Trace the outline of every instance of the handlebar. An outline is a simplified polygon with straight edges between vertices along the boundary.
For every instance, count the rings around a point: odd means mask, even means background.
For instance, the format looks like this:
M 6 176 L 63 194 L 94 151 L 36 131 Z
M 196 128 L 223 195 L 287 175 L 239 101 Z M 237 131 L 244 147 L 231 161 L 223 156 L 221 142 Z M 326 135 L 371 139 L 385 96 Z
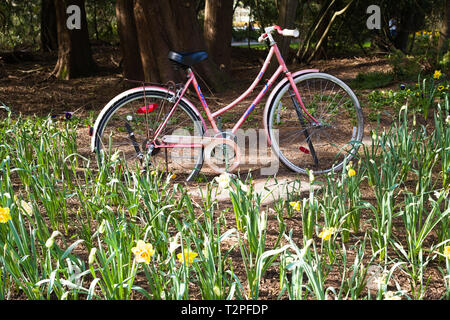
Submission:
M 285 36 L 298 37 L 299 35 L 299 31 L 296 29 L 281 29 L 281 27 L 279 26 L 271 26 L 273 27 L 269 27 L 265 28 L 265 33 L 261 35 L 258 39 L 258 42 L 264 42 L 268 36 L 272 41 L 271 33 L 275 31 L 275 29 L 278 33 L 279 34 Z

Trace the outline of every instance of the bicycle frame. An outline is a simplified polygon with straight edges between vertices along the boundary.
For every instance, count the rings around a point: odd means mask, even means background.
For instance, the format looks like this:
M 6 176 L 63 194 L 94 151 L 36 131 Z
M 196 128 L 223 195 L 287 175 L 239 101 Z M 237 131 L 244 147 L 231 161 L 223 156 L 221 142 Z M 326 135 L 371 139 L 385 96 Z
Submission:
M 272 35 L 275 31 L 284 36 L 298 37 L 299 33 L 297 30 L 282 29 L 278 26 L 264 28 L 265 33 L 258 38 L 259 42 L 267 41 L 270 46 L 265 62 L 249 88 L 230 104 L 214 112 L 210 110 L 192 69 L 187 67 L 187 82 L 181 87 L 174 91 L 166 87 L 156 86 L 143 86 L 125 91 L 113 98 L 101 111 L 93 127 L 89 129 L 92 151 L 101 150 L 101 137 L 109 120 L 119 108 L 131 101 L 144 98 L 144 107 L 139 106 L 137 113 L 145 113 L 153 112 L 158 105 L 146 104 L 146 92 L 150 92 L 152 97 L 169 102 L 168 110 L 164 108 L 159 108 L 158 116 L 163 115 L 163 119 L 156 119 L 158 126 L 150 138 L 147 131 L 147 138 L 143 143 L 141 152 L 134 139 L 134 132 L 125 124 L 131 141 L 139 159 L 145 156 L 152 156 L 154 149 L 161 148 L 166 150 L 173 148 L 202 148 L 202 153 L 197 158 L 197 163 L 189 179 L 199 170 L 206 156 L 206 161 L 212 157 L 216 160 L 223 161 L 216 156 L 222 153 L 225 160 L 226 170 L 231 170 L 239 164 L 239 147 L 235 139 L 242 125 L 270 88 L 271 92 L 265 104 L 263 122 L 268 144 L 288 167 L 297 172 L 304 172 L 304 169 L 294 165 L 287 159 L 281 156 L 277 140 L 270 141 L 273 134 L 276 139 L 278 134 L 271 127 L 273 120 L 269 118 L 276 112 L 278 117 L 285 100 L 280 100 L 285 97 L 290 105 L 292 99 L 292 105 L 296 113 L 309 147 L 309 152 L 299 149 L 305 153 L 310 153 L 313 158 L 315 167 L 319 166 L 318 161 L 311 138 L 312 133 L 308 132 L 307 128 L 311 125 L 318 129 L 326 126 L 309 113 L 305 106 L 296 84 L 310 79 L 321 78 L 334 82 L 345 91 L 352 101 L 355 110 L 358 116 L 358 142 L 362 137 L 362 130 L 363 121 L 360 106 L 354 93 L 341 81 L 332 76 L 325 74 L 319 74 L 317 69 L 307 69 L 290 73 L 281 55 L 278 47 Z M 216 122 L 216 118 L 234 107 L 245 99 L 256 87 L 260 82 L 275 54 L 279 66 L 235 124 L 231 130 L 221 131 L 219 118 L 219 128 Z M 199 131 L 193 135 L 183 133 L 176 135 L 179 130 L 171 131 L 167 134 L 162 134 L 177 108 L 181 107 L 194 122 L 194 132 Z M 206 117 L 185 97 L 186 92 L 192 84 L 204 110 Z M 208 132 L 208 126 L 205 120 L 207 116 L 210 126 L 213 130 Z M 276 86 L 272 87 L 283 72 L 281 79 Z M 317 76 L 303 76 L 311 73 L 318 73 Z M 354 126 L 352 138 L 354 141 L 356 132 Z M 228 153 L 228 149 L 236 151 Z M 125 121 L 130 121 L 128 115 Z M 288 96 L 284 96 L 289 89 Z M 180 123 L 179 129 L 183 129 Z
M 198 143 L 188 144 L 181 143 L 181 144 L 162 145 L 156 144 L 157 139 L 178 105 L 191 83 L 195 90 L 210 123 L 215 133 L 220 133 L 216 123 L 215 118 L 236 106 L 252 92 L 261 80 L 274 54 L 280 66 L 277 69 L 254 100 L 231 130 L 231 134 L 235 134 L 252 111 L 272 86 L 282 72 L 289 82 L 290 82 L 298 102 L 309 119 L 317 124 L 320 124 L 306 109 L 294 81 L 294 77 L 287 67 L 276 43 L 273 42 L 266 59 L 258 75 L 248 89 L 240 96 L 230 104 L 213 113 L 209 108 L 192 69 L 188 68 L 188 79 L 180 93 L 176 95 L 177 100 L 166 118 L 156 131 L 153 140 L 155 148 L 176 148 L 174 147 L 184 148 L 189 147 L 191 148 L 203 146 L 202 142 Z

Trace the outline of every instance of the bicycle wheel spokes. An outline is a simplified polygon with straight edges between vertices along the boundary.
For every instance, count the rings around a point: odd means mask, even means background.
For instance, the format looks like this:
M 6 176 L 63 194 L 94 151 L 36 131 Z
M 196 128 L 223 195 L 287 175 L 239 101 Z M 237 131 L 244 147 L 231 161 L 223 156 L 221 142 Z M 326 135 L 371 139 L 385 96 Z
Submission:
M 160 139 L 165 135 L 183 135 L 187 136 L 202 135 L 203 131 L 201 123 L 186 106 L 179 104 L 155 140 L 155 134 L 161 123 L 162 124 L 174 105 L 162 93 L 142 92 L 121 101 L 112 108 L 112 112 L 107 115 L 99 127 L 100 138 L 98 144 L 105 152 L 113 154 L 119 151 L 119 156 L 124 157 L 129 167 L 134 167 L 137 161 L 139 165 L 162 169 L 167 168 L 170 172 L 190 175 L 201 167 L 202 157 L 202 148 L 177 148 L 164 146 Z
M 296 79 L 296 83 L 303 102 L 307 110 L 319 123 L 313 122 L 303 111 L 292 90 L 287 87 L 280 91 L 274 101 L 269 117 L 269 126 L 271 134 L 277 132 L 278 136 L 277 141 L 273 142 L 273 146 L 283 163 L 296 172 L 304 172 L 308 169 L 320 174 L 332 169 L 339 170 L 345 158 L 355 153 L 355 147 L 352 141 L 360 140 L 362 135 L 362 113 L 356 98 L 352 91 L 339 80 L 327 74 L 310 74 Z

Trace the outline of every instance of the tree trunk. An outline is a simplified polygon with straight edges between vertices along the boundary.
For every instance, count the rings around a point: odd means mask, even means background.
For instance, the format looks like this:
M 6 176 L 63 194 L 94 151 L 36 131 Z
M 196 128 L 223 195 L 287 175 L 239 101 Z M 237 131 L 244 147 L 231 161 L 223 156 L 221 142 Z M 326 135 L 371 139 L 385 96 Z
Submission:
M 398 32 L 396 37 L 394 39 L 394 46 L 398 49 L 405 53 L 407 52 L 409 37 L 410 33 L 411 33 L 410 29 L 411 21 L 412 17 L 409 15 L 404 17 L 402 22 L 398 28 Z
M 446 0 L 445 3 L 444 7 L 444 11 L 441 22 L 440 31 L 439 29 L 440 35 L 438 43 L 438 49 L 439 55 L 441 55 L 445 54 L 448 50 L 448 43 L 450 28 L 450 0 Z
M 95 2 L 93 2 L 93 26 L 94 28 L 95 40 L 99 41 L 98 21 L 97 16 L 97 3 Z
M 53 0 L 41 0 L 41 28 L 40 32 L 41 46 L 41 51 L 47 52 L 56 51 L 58 48 L 56 13 L 55 6 Z
M 393 43 L 396 48 L 400 50 L 406 54 L 408 51 L 409 38 L 410 34 L 416 32 L 424 24 L 425 18 L 425 14 L 418 5 L 413 5 L 409 6 L 405 6 L 402 10 L 400 14 L 400 20 L 397 26 L 397 36 L 393 39 Z
M 344 8 L 340 10 L 335 12 L 329 22 L 326 28 L 323 32 L 320 39 L 319 40 L 310 56 L 308 58 L 306 63 L 310 63 L 318 51 L 322 44 L 326 41 L 328 33 L 335 19 L 340 15 L 344 14 L 348 8 L 349 8 L 353 1 L 354 0 L 351 0 Z
M 163 83 L 170 80 L 181 81 L 183 73 L 174 69 L 167 57 L 170 50 L 187 52 L 192 51 L 206 50 L 205 42 L 195 15 L 195 1 L 190 0 L 155 0 L 151 1 L 139 0 L 135 0 L 134 11 L 140 54 L 146 81 Z M 209 59 L 193 66 L 212 89 L 218 90 L 222 89 L 224 84 L 222 78 L 223 75 Z
M 144 0 L 135 0 L 134 11 L 137 33 L 137 37 L 140 50 L 140 54 L 145 80 L 149 82 L 165 82 L 171 80 L 179 81 L 181 79 L 180 74 L 176 72 L 171 66 L 167 58 L 169 47 L 167 36 L 167 32 L 164 31 L 165 25 L 161 10 L 161 5 L 158 0 L 149 2 Z
M 58 78 L 66 80 L 73 78 L 91 75 L 96 69 L 96 65 L 93 59 L 89 39 L 84 0 L 54 0 L 56 10 L 58 41 L 58 59 L 53 74 Z M 81 10 L 81 29 L 76 29 L 70 30 L 67 26 L 67 21 L 69 16 L 66 12 L 68 5 L 77 5 Z
M 144 80 L 144 74 L 140 54 L 140 49 L 137 36 L 137 32 L 133 9 L 134 7 L 134 0 L 116 0 L 116 13 L 121 52 L 122 52 L 122 58 L 123 74 L 125 78 L 132 80 Z
M 296 16 L 296 12 L 299 0 L 281 0 L 280 3 L 279 13 L 278 24 L 282 29 L 294 29 L 295 20 Z M 277 43 L 279 43 L 279 47 L 282 55 L 286 62 L 289 60 L 289 50 L 292 37 L 280 37 L 279 38 L 277 34 L 276 37 L 281 39 L 277 39 Z
M 281 0 L 279 3 L 278 12 L 279 12 L 277 24 L 283 29 L 293 29 L 295 21 L 296 14 L 296 10 L 298 5 L 298 0 Z M 274 31 L 273 36 L 275 41 L 276 41 L 281 54 L 286 63 L 290 62 L 289 61 L 289 51 L 290 43 L 293 37 L 285 37 Z M 267 74 L 270 75 L 275 72 L 279 65 L 277 60 L 274 55 L 269 65 L 267 70 Z
M 299 62 L 304 61 L 306 58 L 310 50 L 312 40 L 316 34 L 319 28 L 324 28 L 323 26 L 328 24 L 328 17 L 330 17 L 330 11 L 334 4 L 335 4 L 336 0 L 328 0 L 322 5 L 318 15 L 316 16 L 315 20 L 309 29 L 305 40 L 302 45 L 297 52 L 296 57 Z M 323 34 L 320 31 L 319 34 Z
M 221 69 L 229 72 L 231 68 L 231 51 L 232 31 L 233 9 L 233 1 L 227 0 L 206 0 L 205 7 L 204 36 L 208 50 L 208 52 L 215 64 Z

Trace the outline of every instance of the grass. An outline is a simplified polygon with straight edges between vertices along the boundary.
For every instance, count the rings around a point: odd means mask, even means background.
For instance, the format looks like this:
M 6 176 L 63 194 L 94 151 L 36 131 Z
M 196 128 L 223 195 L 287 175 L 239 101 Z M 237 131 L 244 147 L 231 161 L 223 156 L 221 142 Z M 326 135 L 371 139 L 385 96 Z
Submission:
M 13 117 L 7 108 L 3 106 L 0 131 L 0 207 L 9 211 L 0 225 L 0 299 L 122 300 L 139 299 L 261 299 L 262 282 L 268 279 L 277 283 L 273 288 L 278 299 L 377 299 L 396 298 L 420 300 L 430 296 L 429 287 L 438 288 L 439 299 L 449 299 L 450 258 L 448 152 L 450 147 L 449 104 L 447 97 L 444 103 L 429 109 L 434 121 L 431 128 L 411 123 L 409 107 L 399 109 L 398 120 L 389 131 L 373 131 L 371 145 L 361 146 L 360 158 L 346 164 L 343 171 L 314 179 L 311 185 L 320 184 L 321 190 L 310 189 L 307 195 L 291 194 L 288 200 L 279 199 L 269 208 L 262 206 L 261 196 L 253 188 L 251 178 L 245 181 L 227 176 L 221 186 L 229 191 L 232 201 L 228 206 L 213 200 L 219 186 L 214 180 L 207 183 L 208 188 L 200 200 L 192 199 L 184 185 L 173 181 L 171 174 L 126 167 L 120 158 L 106 159 L 98 169 L 94 159 L 89 159 L 79 153 L 76 140 L 81 121 L 55 121 L 50 118 Z M 362 196 L 362 185 L 367 185 L 374 197 L 373 202 Z M 382 271 L 375 280 L 369 277 L 368 269 L 375 266 Z M 435 271 L 432 284 L 429 277 L 431 269 Z M 399 283 L 399 275 L 408 279 Z M 299 201 L 300 207 L 289 204 Z

